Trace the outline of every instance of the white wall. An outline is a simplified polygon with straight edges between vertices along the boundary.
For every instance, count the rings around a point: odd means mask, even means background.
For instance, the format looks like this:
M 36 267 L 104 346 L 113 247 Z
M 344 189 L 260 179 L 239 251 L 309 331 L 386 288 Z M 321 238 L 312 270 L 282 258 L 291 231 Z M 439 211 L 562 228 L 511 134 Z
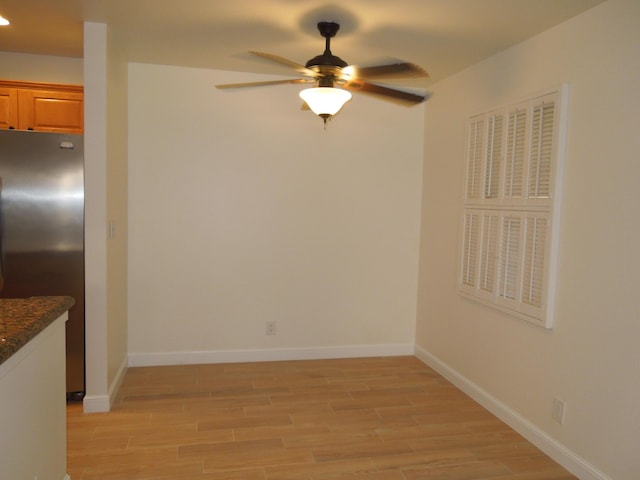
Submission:
M 585 462 L 580 474 L 627 480 L 640 478 L 640 385 L 639 364 L 640 312 L 637 299 L 640 273 L 640 189 L 636 188 L 640 175 L 638 119 L 640 108 L 640 3 L 635 0 L 612 0 L 438 84 L 426 112 L 424 184 L 417 340 L 418 352 L 482 391 L 559 444 L 565 446 Z M 463 299 L 455 290 L 462 198 L 465 120 L 470 114 L 504 104 L 563 82 L 570 83 L 568 134 L 555 331 L 548 331 Z M 567 402 L 566 421 L 562 426 L 551 419 L 551 406 L 554 395 Z
M 128 227 L 127 216 L 128 200 L 127 196 L 128 172 L 127 164 L 128 138 L 128 80 L 126 51 L 119 37 L 110 29 L 107 36 L 107 145 L 107 164 L 106 169 L 107 195 L 106 213 L 107 217 L 107 232 L 103 229 L 102 233 L 107 235 L 107 289 L 108 293 L 107 314 L 108 321 L 107 330 L 107 344 L 108 352 L 107 367 L 109 388 L 112 397 L 126 369 L 127 359 L 127 267 Z
M 85 22 L 84 29 L 85 74 L 85 183 L 85 297 L 86 393 L 84 400 L 85 411 L 109 411 L 108 384 L 108 368 L 107 331 L 108 326 L 106 273 L 107 227 L 106 222 L 107 184 L 106 180 L 107 160 L 107 27 L 103 24 Z
M 127 93 L 126 60 L 117 40 L 104 24 L 88 22 L 84 24 L 85 78 L 85 279 L 86 331 L 86 394 L 83 408 L 88 412 L 109 410 L 113 397 L 126 368 L 127 353 L 126 284 L 127 271 L 126 218 L 127 151 L 126 144 Z M 109 220 L 114 220 L 118 233 L 109 238 Z
M 77 58 L 37 55 L 8 52 L 0 51 L 0 79 L 68 84 L 83 85 L 83 59 Z
M 317 356 L 411 352 L 414 341 L 424 106 L 407 109 L 359 95 L 324 130 L 320 118 L 300 110 L 299 88 L 291 85 L 230 91 L 215 90 L 215 84 L 264 78 L 247 74 L 138 64 L 129 64 L 129 361 L 139 364 Z M 265 336 L 265 322 L 277 321 L 277 336 Z

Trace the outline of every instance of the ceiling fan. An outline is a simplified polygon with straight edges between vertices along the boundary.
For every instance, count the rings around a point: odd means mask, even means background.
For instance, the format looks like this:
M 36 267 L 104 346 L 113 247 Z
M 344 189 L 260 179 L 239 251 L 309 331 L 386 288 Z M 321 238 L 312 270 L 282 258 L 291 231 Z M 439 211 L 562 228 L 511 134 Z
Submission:
M 249 53 L 291 68 L 298 72 L 303 78 L 215 85 L 220 89 L 276 85 L 281 84 L 318 84 L 314 87 L 308 88 L 299 93 L 305 103 L 302 108 L 309 108 L 324 120 L 325 126 L 328 119 L 340 111 L 343 105 L 351 99 L 351 91 L 369 94 L 381 99 L 407 106 L 418 104 L 428 99 L 430 95 L 420 95 L 372 83 L 368 80 L 399 78 L 415 78 L 428 77 L 428 73 L 422 68 L 414 64 L 400 61 L 394 63 L 360 68 L 348 65 L 344 60 L 332 54 L 330 47 L 331 40 L 338 32 L 340 25 L 334 22 L 320 22 L 316 25 L 321 35 L 325 40 L 325 49 L 323 53 L 311 59 L 304 65 L 273 54 L 251 51 Z

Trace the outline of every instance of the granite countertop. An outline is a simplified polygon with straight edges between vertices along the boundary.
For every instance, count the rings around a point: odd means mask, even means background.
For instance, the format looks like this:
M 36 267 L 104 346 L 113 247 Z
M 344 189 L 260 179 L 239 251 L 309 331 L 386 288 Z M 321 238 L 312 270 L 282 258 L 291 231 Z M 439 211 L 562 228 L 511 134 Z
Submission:
M 7 299 L 0 299 L 0 364 L 4 362 L 76 303 L 73 298 L 64 296 L 50 296 L 48 297 L 38 297 Z

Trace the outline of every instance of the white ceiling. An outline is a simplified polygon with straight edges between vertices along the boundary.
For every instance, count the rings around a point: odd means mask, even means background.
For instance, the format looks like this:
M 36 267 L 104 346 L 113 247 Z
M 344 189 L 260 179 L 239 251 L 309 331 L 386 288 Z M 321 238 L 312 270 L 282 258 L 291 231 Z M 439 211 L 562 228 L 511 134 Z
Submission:
M 524 40 L 596 5 L 604 0 L 345 0 L 334 3 L 314 0 L 1 0 L 0 14 L 12 22 L 10 27 L 0 27 L 0 51 L 82 57 L 82 22 L 87 21 L 105 23 L 125 41 L 129 61 L 260 73 L 287 74 L 287 69 L 245 53 L 253 50 L 275 54 L 303 64 L 324 50 L 324 42 L 316 28 L 317 21 L 335 21 L 341 24 L 341 30 L 332 42 L 332 52 L 349 63 L 361 66 L 382 63 L 393 57 L 418 64 L 428 70 L 432 78 L 420 84 L 425 86 L 444 78 L 499 51 Z

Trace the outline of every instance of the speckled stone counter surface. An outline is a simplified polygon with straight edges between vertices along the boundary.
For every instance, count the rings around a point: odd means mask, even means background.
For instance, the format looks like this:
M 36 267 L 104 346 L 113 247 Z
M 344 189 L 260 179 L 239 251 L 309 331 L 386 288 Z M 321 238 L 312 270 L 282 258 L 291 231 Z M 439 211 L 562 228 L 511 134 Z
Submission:
M 0 299 L 0 364 L 4 362 L 70 308 L 75 302 L 73 298 L 62 296 L 38 297 L 7 299 Z

